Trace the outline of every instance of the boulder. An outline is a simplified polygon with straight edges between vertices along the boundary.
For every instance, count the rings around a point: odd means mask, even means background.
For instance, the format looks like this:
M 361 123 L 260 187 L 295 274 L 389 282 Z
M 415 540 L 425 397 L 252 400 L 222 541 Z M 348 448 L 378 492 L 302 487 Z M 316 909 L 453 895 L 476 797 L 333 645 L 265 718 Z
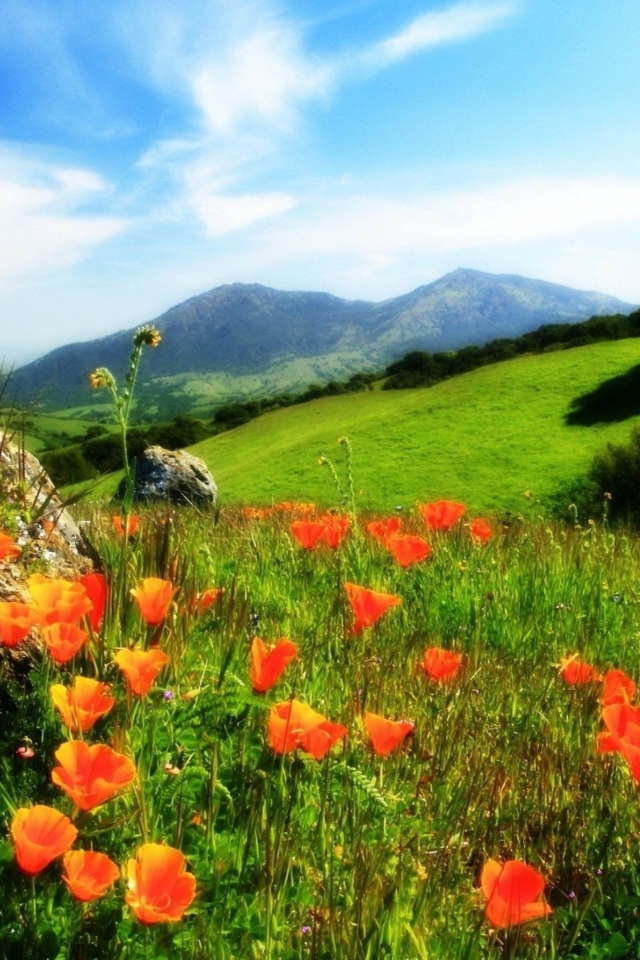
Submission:
M 213 477 L 204 461 L 182 450 L 171 451 L 158 446 L 147 447 L 136 463 L 133 496 L 135 502 L 142 503 L 158 500 L 164 500 L 177 504 L 203 506 L 215 504 L 217 497 L 217 487 Z M 121 497 L 125 491 L 121 483 L 118 493 Z

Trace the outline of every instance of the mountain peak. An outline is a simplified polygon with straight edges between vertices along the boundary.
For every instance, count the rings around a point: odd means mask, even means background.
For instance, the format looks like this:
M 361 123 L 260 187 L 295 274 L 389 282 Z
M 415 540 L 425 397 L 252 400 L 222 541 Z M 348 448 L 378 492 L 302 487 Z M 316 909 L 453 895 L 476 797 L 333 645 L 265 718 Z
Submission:
M 219 403 L 230 396 L 256 395 L 303 389 L 311 382 L 347 377 L 356 372 L 379 369 L 411 350 L 451 350 L 497 338 L 518 336 L 548 322 L 575 322 L 597 314 L 630 313 L 635 307 L 599 293 L 590 293 L 516 275 L 496 275 L 460 267 L 436 281 L 401 296 L 380 303 L 346 300 L 327 293 L 279 290 L 256 283 L 233 283 L 222 285 L 171 308 L 153 322 L 163 333 L 162 347 L 145 355 L 144 368 L 147 384 L 158 383 L 153 399 L 157 415 L 189 406 L 182 391 L 199 378 L 226 382 L 227 397 L 213 391 Z M 99 366 L 106 366 L 119 378 L 126 369 L 133 331 L 123 331 L 101 339 L 62 347 L 14 372 L 11 382 L 21 402 L 37 401 L 51 410 L 97 402 L 88 389 L 87 373 Z

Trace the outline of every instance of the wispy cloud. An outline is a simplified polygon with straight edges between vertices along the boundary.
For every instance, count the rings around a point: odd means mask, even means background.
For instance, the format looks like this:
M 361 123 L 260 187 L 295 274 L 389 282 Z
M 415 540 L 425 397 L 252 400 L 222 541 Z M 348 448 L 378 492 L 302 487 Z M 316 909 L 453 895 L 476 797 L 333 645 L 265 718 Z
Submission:
M 142 160 L 149 169 L 156 164 L 176 179 L 184 208 L 199 216 L 207 233 L 218 236 L 289 209 L 298 202 L 290 190 L 260 193 L 253 182 L 304 127 L 305 109 L 313 102 L 326 104 L 341 86 L 358 80 L 358 74 L 385 69 L 428 47 L 469 38 L 496 28 L 518 9 L 514 0 L 483 3 L 459 3 L 436 13 L 423 14 L 396 34 L 362 49 L 353 49 L 335 57 L 322 59 L 309 53 L 302 24 L 279 14 L 271 2 L 251 2 L 237 6 L 219 5 L 223 25 L 201 24 L 198 44 L 177 25 L 176 17 L 160 19 L 149 55 L 156 77 L 177 76 L 199 120 L 198 128 L 181 144 L 155 142 Z
M 107 191 L 107 184 L 93 171 L 77 168 L 66 168 L 44 162 L 27 159 L 19 152 L 7 148 L 0 150 L 0 248 L 3 252 L 0 262 L 0 281 L 56 268 L 68 267 L 78 262 L 94 247 L 124 230 L 127 224 L 124 219 L 87 212 L 85 206 Z
M 458 41 L 462 41 L 497 28 L 507 19 L 513 16 L 517 11 L 517 4 L 508 0 L 496 3 L 460 3 L 441 11 L 427 13 L 418 17 L 397 34 L 375 44 L 358 58 L 362 63 L 380 68 L 386 67 L 427 48 Z

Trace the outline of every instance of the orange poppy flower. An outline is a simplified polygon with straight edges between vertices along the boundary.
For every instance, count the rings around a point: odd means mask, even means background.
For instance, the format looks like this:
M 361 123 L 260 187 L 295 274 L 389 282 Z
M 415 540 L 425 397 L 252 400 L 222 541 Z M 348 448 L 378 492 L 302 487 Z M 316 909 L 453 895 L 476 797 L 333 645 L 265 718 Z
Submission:
M 401 604 L 401 598 L 395 595 L 380 593 L 352 583 L 345 583 L 344 586 L 354 617 L 352 632 L 357 634 L 370 627 L 391 607 Z
M 177 588 L 173 588 L 171 581 L 153 577 L 144 579 L 139 586 L 130 591 L 135 598 L 142 616 L 149 626 L 155 626 L 159 624 L 166 618 L 173 596 L 177 592 Z
M 1 531 L 0 532 L 0 561 L 7 559 L 13 559 L 21 554 L 22 548 L 15 542 L 11 536 Z
M 94 633 L 98 633 L 104 614 L 108 595 L 108 591 L 106 579 L 104 575 L 100 573 L 91 572 L 83 576 L 79 582 L 83 585 L 92 604 L 92 609 L 88 612 L 87 616 L 91 629 Z
M 32 608 L 25 603 L 10 601 L 0 602 L 0 643 L 8 647 L 13 647 L 26 638 L 33 626 L 37 622 L 37 618 Z
M 104 896 L 108 889 L 120 876 L 120 871 L 117 865 L 104 853 L 82 850 L 68 851 L 63 858 L 63 865 L 64 871 L 62 879 L 76 899 L 82 902 L 90 902 Z
M 400 534 L 402 522 L 401 518 L 397 516 L 373 521 L 367 524 L 366 528 L 369 534 L 377 540 L 384 544 L 389 537 L 396 536 Z
M 74 842 L 78 832 L 68 817 L 48 806 L 38 805 L 31 808 L 21 808 L 17 810 L 11 825 L 11 832 L 18 864 L 21 870 L 28 875 L 35 875 L 68 850 Z
M 640 782 L 640 708 L 627 703 L 614 703 L 604 708 L 602 712 L 602 718 L 607 728 L 606 732 L 600 734 L 598 748 L 600 753 L 619 752 L 628 763 L 633 777 Z
M 48 625 L 41 628 L 42 637 L 49 653 L 55 662 L 61 664 L 68 662 L 82 647 L 88 639 L 88 633 L 72 623 L 62 622 Z
M 130 859 L 127 866 L 128 890 L 125 899 L 139 921 L 145 924 L 178 921 L 193 901 L 196 890 L 196 881 L 194 876 L 185 870 L 185 857 L 179 850 L 165 845 L 148 843 L 140 847 L 136 855 L 136 859 Z
M 262 519 L 268 515 L 268 511 L 264 508 L 258 508 L 250 506 L 242 508 L 242 514 L 248 519 Z
M 92 603 L 83 584 L 59 578 L 48 578 L 41 574 L 34 574 L 28 578 L 27 585 L 33 600 L 32 607 L 40 624 L 47 625 L 58 623 L 74 623 L 92 610 Z
M 320 518 L 324 525 L 324 529 L 321 538 L 331 549 L 337 549 L 348 532 L 350 527 L 350 521 L 347 516 L 341 515 L 328 514 Z
M 390 720 L 374 713 L 366 712 L 363 718 L 375 753 L 384 757 L 399 747 L 404 740 L 415 728 L 415 723 L 406 720 L 398 721 Z
M 431 548 L 428 542 L 422 537 L 411 535 L 395 535 L 387 537 L 384 543 L 387 548 L 401 567 L 405 568 L 411 565 L 422 561 L 430 556 L 431 552 Z
M 418 509 L 429 529 L 433 531 L 442 530 L 447 530 L 466 512 L 466 505 L 459 503 L 445 500 L 441 500 L 436 502 L 418 505 Z
M 145 696 L 150 690 L 163 667 L 170 660 L 167 654 L 157 649 L 146 650 L 132 649 L 122 649 L 114 656 L 114 661 L 125 675 L 131 690 L 136 695 Z
M 496 928 L 505 928 L 545 916 L 551 913 L 551 909 L 541 898 L 545 885 L 545 880 L 534 868 L 518 860 L 508 860 L 504 864 L 490 858 L 483 868 L 481 875 L 481 887 L 486 900 L 486 916 L 491 925 Z
M 204 614 L 210 607 L 218 603 L 224 592 L 224 588 L 210 588 L 203 591 L 202 593 L 195 597 L 193 605 L 196 613 L 200 615 Z
M 636 692 L 636 683 L 622 671 L 618 669 L 609 669 L 605 674 L 603 679 L 604 683 L 601 698 L 602 705 L 606 706 L 617 703 L 629 703 L 633 698 Z
M 276 644 L 267 648 L 262 639 L 255 637 L 252 642 L 251 655 L 251 683 L 255 692 L 265 692 L 274 686 L 287 666 L 297 656 L 297 645 L 285 637 L 280 638 Z
M 325 524 L 321 521 L 314 521 L 296 520 L 290 526 L 290 531 L 304 549 L 310 550 L 314 549 L 323 535 L 325 528 Z
M 329 721 L 306 704 L 295 699 L 279 703 L 271 709 L 268 724 L 269 743 L 276 753 L 288 753 L 299 747 L 316 759 L 321 760 L 335 743 L 344 737 L 347 732 L 347 728 Z
M 129 758 L 114 751 L 107 745 L 97 744 L 90 746 L 80 739 L 63 743 L 54 754 L 60 765 L 52 770 L 52 781 L 66 793 L 80 810 L 89 811 L 104 803 L 129 784 L 135 777 L 135 766 Z
M 134 515 L 130 515 L 127 519 L 126 536 L 129 537 L 135 535 L 139 527 L 140 521 L 138 516 Z M 118 535 L 124 538 L 125 536 L 125 529 L 122 515 L 112 516 L 112 524 L 114 529 Z
M 485 543 L 493 537 L 493 530 L 489 522 L 483 518 L 476 518 L 470 525 L 470 532 L 473 538 L 481 543 Z
M 602 680 L 602 676 L 596 669 L 585 662 L 580 660 L 576 653 L 572 657 L 561 657 L 559 674 L 567 684 L 574 686 L 587 684 L 595 681 Z
M 96 721 L 110 711 L 117 700 L 107 695 L 110 688 L 107 684 L 82 676 L 74 676 L 71 689 L 60 684 L 51 685 L 50 692 L 54 705 L 61 715 L 63 722 L 69 729 L 73 733 L 89 731 Z
M 444 683 L 454 679 L 460 668 L 462 660 L 462 655 L 449 650 L 435 647 L 425 649 L 423 661 L 423 667 L 425 672 L 430 679 L 437 682 Z

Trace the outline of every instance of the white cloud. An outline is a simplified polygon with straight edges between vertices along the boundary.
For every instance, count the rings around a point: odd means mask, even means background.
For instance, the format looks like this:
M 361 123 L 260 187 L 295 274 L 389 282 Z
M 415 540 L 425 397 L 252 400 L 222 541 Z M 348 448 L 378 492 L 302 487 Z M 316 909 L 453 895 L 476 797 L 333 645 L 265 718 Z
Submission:
M 56 165 L 24 160 L 6 148 L 0 154 L 0 281 L 43 271 L 68 267 L 82 260 L 94 247 L 121 232 L 127 225 L 124 219 L 81 212 L 79 206 L 82 201 L 106 189 L 104 181 L 92 171 L 79 168 L 60 168 Z
M 398 34 L 376 44 L 362 55 L 362 62 L 374 64 L 380 67 L 390 65 L 425 48 L 462 40 L 484 33 L 499 26 L 505 19 L 514 15 L 516 7 L 512 1 L 486 4 L 457 4 L 443 11 L 427 13 L 417 18 Z
M 246 227 L 258 221 L 290 209 L 296 204 L 294 198 L 285 194 L 273 193 L 231 196 L 200 193 L 190 198 L 196 213 L 205 226 L 207 232 L 210 236 L 219 237 Z

